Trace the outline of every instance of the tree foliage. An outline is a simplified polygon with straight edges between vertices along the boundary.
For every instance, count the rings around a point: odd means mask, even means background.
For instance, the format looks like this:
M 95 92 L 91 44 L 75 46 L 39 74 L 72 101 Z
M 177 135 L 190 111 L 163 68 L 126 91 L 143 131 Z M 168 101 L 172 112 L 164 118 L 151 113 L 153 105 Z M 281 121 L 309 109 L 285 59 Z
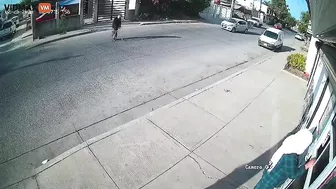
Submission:
M 294 27 L 297 23 L 296 19 L 290 15 L 286 18 L 286 22 L 288 26 L 289 27 Z
M 298 29 L 300 33 L 307 34 L 307 31 L 310 18 L 308 11 L 304 12 L 301 12 L 301 14 L 300 21 L 298 25 Z
M 184 13 L 190 15 L 198 15 L 198 13 L 202 11 L 210 5 L 210 0 L 152 0 L 153 6 L 155 7 L 156 13 L 161 14 L 166 14 L 170 15 L 178 13 Z
M 31 0 L 21 0 L 20 4 L 22 4 L 28 6 L 32 4 Z
M 308 24 L 310 19 L 310 15 L 309 15 L 308 11 L 304 11 L 306 12 L 301 12 L 301 14 L 300 21 L 304 23 L 307 23 Z
M 283 22 L 287 17 L 289 13 L 288 9 L 288 5 L 287 7 L 285 0 L 272 0 L 270 6 L 270 7 L 273 11 L 275 15 L 275 17 L 279 22 Z
M 280 23 L 284 26 L 289 28 L 295 26 L 297 22 L 296 22 L 295 18 L 291 16 L 289 7 L 287 5 L 285 0 L 271 0 L 268 4 L 269 8 L 274 12 L 274 22 L 276 23 Z

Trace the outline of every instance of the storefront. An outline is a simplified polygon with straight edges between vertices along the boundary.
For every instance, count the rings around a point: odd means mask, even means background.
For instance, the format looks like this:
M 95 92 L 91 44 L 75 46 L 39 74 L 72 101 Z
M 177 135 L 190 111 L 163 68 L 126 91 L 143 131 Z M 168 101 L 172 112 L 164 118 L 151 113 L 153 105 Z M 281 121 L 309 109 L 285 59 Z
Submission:
M 304 101 L 302 117 L 299 128 L 308 128 L 313 132 L 314 140 L 312 144 L 301 157 L 301 163 L 303 164 L 312 157 L 317 159 L 315 166 L 307 171 L 303 176 L 294 180 L 288 180 L 282 187 L 282 189 L 288 188 L 319 189 L 332 189 L 336 188 L 336 104 L 336 20 L 333 18 L 336 18 L 336 1 L 332 0 L 322 0 L 320 1 L 310 1 L 310 11 L 312 23 L 312 30 L 313 36 L 317 39 L 314 43 L 316 49 L 313 55 L 308 53 L 308 56 L 313 57 L 312 65 L 308 67 L 312 70 L 308 70 L 310 75 L 308 83 L 308 89 Z

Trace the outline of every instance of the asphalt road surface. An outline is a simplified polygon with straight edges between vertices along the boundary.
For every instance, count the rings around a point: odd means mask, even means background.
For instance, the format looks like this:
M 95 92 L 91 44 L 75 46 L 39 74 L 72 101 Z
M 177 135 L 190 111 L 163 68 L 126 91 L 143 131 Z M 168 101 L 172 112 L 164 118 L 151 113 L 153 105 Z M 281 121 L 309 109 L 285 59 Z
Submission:
M 144 26 L 124 26 L 118 35 L 124 40 L 111 41 L 111 31 L 100 32 L 59 41 L 26 51 L 18 51 L 0 55 L 0 118 L 1 122 L 0 133 L 0 169 L 16 162 L 24 162 L 25 169 L 29 169 L 39 166 L 43 160 L 50 159 L 90 138 L 109 130 L 158 108 L 198 89 L 219 80 L 240 69 L 246 68 L 252 60 L 275 53 L 257 45 L 257 39 L 264 29 L 253 29 L 248 34 L 232 33 L 220 29 L 218 25 L 200 23 L 196 24 L 175 24 Z M 285 39 L 284 50 L 289 50 L 294 38 L 292 34 L 288 34 Z

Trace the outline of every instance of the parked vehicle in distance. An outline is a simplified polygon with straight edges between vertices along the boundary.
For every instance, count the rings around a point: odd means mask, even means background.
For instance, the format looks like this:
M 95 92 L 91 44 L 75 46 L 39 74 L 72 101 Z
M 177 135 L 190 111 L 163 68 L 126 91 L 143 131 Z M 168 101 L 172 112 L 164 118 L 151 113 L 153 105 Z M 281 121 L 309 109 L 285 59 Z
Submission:
M 259 38 L 258 41 L 258 45 L 261 46 L 262 46 L 275 51 L 281 49 L 283 45 L 284 33 L 284 32 L 278 29 L 272 28 L 267 28 Z
M 248 24 L 245 20 L 233 18 L 227 18 L 223 20 L 221 24 L 221 28 L 232 32 L 242 32 L 247 33 L 248 31 Z
M 16 26 L 19 26 L 19 21 L 20 23 L 19 18 L 18 16 L 14 16 L 11 20 L 15 23 Z
M 282 24 L 280 23 L 276 23 L 274 26 L 274 28 L 281 30 L 282 30 Z
M 252 23 L 253 26 L 258 27 L 260 28 L 262 25 L 262 24 L 261 20 L 255 17 L 251 17 L 253 18 L 246 20 L 251 23 Z
M 11 20 L 6 22 L 5 22 L 0 29 L 0 39 L 3 39 L 7 37 L 12 36 L 16 33 L 16 27 L 15 23 Z
M 295 38 L 301 41 L 305 40 L 304 39 L 303 35 L 299 33 L 298 32 L 295 36 Z

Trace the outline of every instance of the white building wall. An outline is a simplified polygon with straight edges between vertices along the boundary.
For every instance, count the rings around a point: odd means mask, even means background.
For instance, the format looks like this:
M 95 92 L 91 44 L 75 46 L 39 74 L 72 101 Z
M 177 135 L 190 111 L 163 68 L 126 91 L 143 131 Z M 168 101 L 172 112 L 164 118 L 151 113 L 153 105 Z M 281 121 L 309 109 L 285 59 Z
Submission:
M 253 0 L 236 0 L 236 4 L 237 3 L 244 6 L 249 9 L 252 9 L 253 5 Z M 260 9 L 260 0 L 255 0 L 254 3 L 254 10 L 255 8 L 258 12 Z M 267 11 L 268 6 L 267 6 L 263 4 L 262 3 L 261 11 L 262 11 L 266 13 Z
M 253 0 L 236 0 L 236 4 L 237 3 L 247 8 L 248 9 L 252 10 L 252 8 L 253 6 L 255 10 L 259 11 L 260 9 L 260 0 L 255 0 L 253 5 Z M 267 13 L 268 6 L 267 6 L 263 4 L 262 3 L 261 10 L 262 12 Z M 259 17 L 260 18 L 262 22 L 264 22 L 263 17 L 264 19 L 264 14 L 260 14 Z
M 231 11 L 231 9 L 227 7 L 222 6 L 211 3 L 209 7 L 204 10 L 200 13 L 199 14 L 200 17 L 211 22 L 217 23 L 215 22 L 220 22 L 225 18 L 230 17 Z
M 318 40 L 314 37 L 312 37 L 310 42 L 309 49 L 307 55 L 306 63 L 305 72 L 310 75 L 313 67 L 315 58 L 317 53 L 317 47 L 316 49 L 315 42 Z

